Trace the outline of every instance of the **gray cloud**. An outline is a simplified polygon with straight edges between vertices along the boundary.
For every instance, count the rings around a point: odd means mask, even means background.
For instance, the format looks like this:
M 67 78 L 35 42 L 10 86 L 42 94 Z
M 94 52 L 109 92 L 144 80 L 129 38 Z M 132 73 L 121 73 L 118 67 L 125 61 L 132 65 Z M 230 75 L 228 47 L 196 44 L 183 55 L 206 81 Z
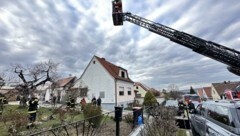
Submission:
M 227 71 L 226 66 L 220 63 L 195 53 L 188 49 L 180 45 L 173 43 L 169 40 L 128 22 L 124 22 L 124 25 L 119 27 L 113 26 L 111 15 L 111 0 L 97 2 L 93 0 L 83 1 L 70 0 L 44 1 L 9 0 L 0 2 L 0 70 L 2 71 L 8 68 L 10 64 L 19 62 L 25 65 L 50 59 L 56 62 L 60 63 L 60 71 L 63 76 L 73 75 L 80 76 L 93 56 L 96 55 L 127 69 L 131 78 L 135 81 L 140 81 L 152 87 L 159 89 L 165 88 L 168 84 L 173 83 L 185 88 L 193 84 L 203 83 L 220 82 L 226 80 L 236 80 L 240 78 Z M 240 32 L 240 25 L 239 21 L 240 3 L 234 0 L 226 1 L 222 0 L 216 1 L 210 1 L 206 0 L 198 1 L 186 0 L 176 1 L 172 0 L 166 1 L 161 1 L 155 0 L 145 1 L 123 0 L 123 10 L 128 11 L 148 19 L 200 37 L 209 40 L 240 50 Z

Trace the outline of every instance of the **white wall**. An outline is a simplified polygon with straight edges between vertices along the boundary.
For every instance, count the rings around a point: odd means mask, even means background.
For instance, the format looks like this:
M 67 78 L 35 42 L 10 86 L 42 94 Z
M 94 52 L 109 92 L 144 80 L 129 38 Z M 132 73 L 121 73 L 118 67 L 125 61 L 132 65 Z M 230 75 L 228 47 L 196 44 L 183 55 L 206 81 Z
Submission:
M 136 97 L 135 100 L 136 100 L 140 103 L 138 104 L 143 104 L 144 100 L 144 97 Z M 160 104 L 166 99 L 161 97 L 156 97 L 157 102 Z
M 50 101 L 50 97 L 51 91 L 52 90 L 48 89 L 46 91 L 45 97 L 45 101 Z
M 138 91 L 137 94 L 141 94 L 141 97 L 145 97 L 145 95 L 147 91 L 143 89 L 140 85 L 136 85 L 135 87 L 134 85 L 134 90 L 137 90 Z M 137 88 L 138 86 L 138 90 Z
M 124 102 L 133 101 L 135 96 L 134 91 L 133 85 L 135 84 L 128 82 L 120 80 L 117 80 L 117 102 Z M 124 94 L 123 96 L 119 96 L 119 87 L 124 87 Z M 130 87 L 131 89 L 131 95 L 128 95 L 128 89 L 126 88 Z
M 219 100 L 220 98 L 219 94 L 218 93 L 214 87 L 213 86 L 212 84 L 211 89 L 212 93 L 211 91 L 213 100 Z
M 79 83 L 76 83 L 75 87 L 79 87 L 80 83 L 80 82 L 88 87 L 89 91 L 88 90 L 88 95 L 87 99 L 90 100 L 91 100 L 94 95 L 96 98 L 99 97 L 99 93 L 102 91 L 105 92 L 105 98 L 102 98 L 102 103 L 115 103 L 115 83 L 114 79 L 106 70 L 100 63 L 96 58 L 93 58 L 86 70 L 83 74 L 80 80 L 76 81 Z M 93 64 L 93 61 L 95 61 L 95 64 Z

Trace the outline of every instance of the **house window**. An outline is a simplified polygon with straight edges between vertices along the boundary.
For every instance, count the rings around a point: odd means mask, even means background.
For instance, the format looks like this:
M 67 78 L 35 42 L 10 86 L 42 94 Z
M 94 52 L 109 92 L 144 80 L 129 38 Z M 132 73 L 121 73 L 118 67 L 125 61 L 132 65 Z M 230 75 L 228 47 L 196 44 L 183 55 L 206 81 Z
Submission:
M 103 91 L 102 92 L 101 91 L 99 95 L 100 97 L 101 98 L 105 98 L 105 92 Z
M 82 97 L 86 97 L 87 96 L 88 88 L 80 88 L 80 96 Z
M 95 64 L 95 61 L 93 61 L 93 64 Z
M 125 78 L 125 72 L 123 71 L 121 71 L 121 77 Z
M 138 86 L 136 86 L 136 89 L 138 89 Z
M 119 94 L 120 96 L 124 96 L 124 87 L 119 87 Z
M 128 95 L 131 95 L 131 89 L 132 88 L 128 87 Z

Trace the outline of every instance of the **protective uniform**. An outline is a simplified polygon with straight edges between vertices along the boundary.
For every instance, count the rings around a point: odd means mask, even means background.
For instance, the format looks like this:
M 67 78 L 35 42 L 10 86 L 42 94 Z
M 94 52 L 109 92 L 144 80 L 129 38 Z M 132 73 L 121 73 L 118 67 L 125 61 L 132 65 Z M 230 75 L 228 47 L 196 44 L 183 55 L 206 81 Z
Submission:
M 0 95 L 0 115 L 2 115 L 3 111 L 3 110 L 4 106 L 3 108 L 4 105 L 7 101 L 5 97 L 1 94 Z
M 75 100 L 72 96 L 70 99 L 70 106 L 71 108 L 75 108 Z
M 185 106 L 187 106 L 183 103 L 184 102 L 180 100 L 178 104 L 178 116 L 182 116 L 180 115 L 184 114 Z
M 4 97 L 0 96 L 0 115 L 2 115 L 3 109 L 3 103 L 4 105 L 3 101 Z
M 190 99 L 188 106 L 189 112 L 192 113 L 195 111 L 195 107 L 191 100 Z
M 75 106 L 75 99 L 73 97 L 69 97 L 69 100 L 67 102 L 67 107 L 70 108 L 74 108 Z
M 32 97 L 29 101 L 29 107 L 28 112 L 30 116 L 29 117 L 30 122 L 32 122 L 36 121 L 36 115 L 38 108 L 38 100 L 39 102 L 38 98 L 34 97 Z

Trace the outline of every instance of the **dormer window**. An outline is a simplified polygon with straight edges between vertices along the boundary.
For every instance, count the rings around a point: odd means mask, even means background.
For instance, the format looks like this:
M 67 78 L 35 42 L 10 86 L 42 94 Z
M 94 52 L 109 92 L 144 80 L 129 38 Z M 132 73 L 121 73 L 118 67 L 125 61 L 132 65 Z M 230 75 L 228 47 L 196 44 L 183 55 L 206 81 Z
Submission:
M 121 71 L 121 77 L 125 78 L 125 72 L 123 71 Z
M 127 78 L 127 74 L 126 70 L 121 69 L 119 72 L 119 76 L 123 78 Z

